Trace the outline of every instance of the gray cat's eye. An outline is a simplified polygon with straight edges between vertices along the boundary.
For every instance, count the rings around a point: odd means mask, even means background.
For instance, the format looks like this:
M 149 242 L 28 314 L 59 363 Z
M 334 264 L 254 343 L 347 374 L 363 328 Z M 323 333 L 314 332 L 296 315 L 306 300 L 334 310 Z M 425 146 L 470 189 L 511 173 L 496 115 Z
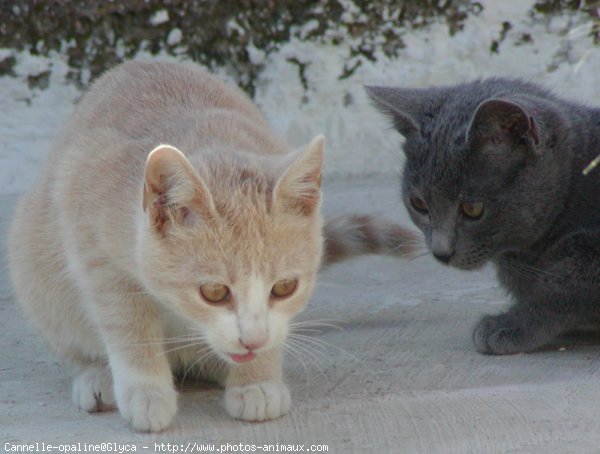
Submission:
M 423 199 L 416 197 L 410 197 L 410 202 L 413 208 L 417 211 L 425 214 L 428 213 L 428 209 L 427 205 Z
M 483 214 L 484 210 L 484 206 L 483 202 L 474 202 L 476 203 L 463 202 L 460 206 L 462 213 L 467 217 L 471 219 L 480 219 Z

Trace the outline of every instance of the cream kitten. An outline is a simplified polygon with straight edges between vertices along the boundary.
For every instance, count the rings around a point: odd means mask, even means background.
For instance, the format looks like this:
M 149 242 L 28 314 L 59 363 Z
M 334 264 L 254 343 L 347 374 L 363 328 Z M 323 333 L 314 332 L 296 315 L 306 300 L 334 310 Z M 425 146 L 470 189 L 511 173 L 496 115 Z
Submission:
M 10 268 L 17 296 L 34 325 L 61 356 L 78 369 L 72 390 L 76 405 L 90 412 L 118 407 L 123 417 L 138 431 L 160 431 L 170 424 L 178 408 L 171 370 L 187 374 L 192 369 L 225 385 L 225 408 L 232 417 L 255 422 L 275 418 L 290 411 L 290 394 L 282 379 L 282 345 L 288 330 L 288 320 L 305 306 L 314 286 L 322 252 L 322 221 L 319 213 L 323 138 L 318 136 L 306 148 L 291 153 L 270 131 L 264 118 L 246 96 L 199 69 L 175 64 L 127 62 L 103 75 L 84 98 L 54 148 L 37 185 L 19 204 L 10 234 Z
M 331 220 L 323 230 L 319 212 L 323 138 L 318 136 L 305 148 L 292 153 L 270 133 L 265 119 L 245 95 L 197 68 L 175 64 L 128 62 L 104 74 L 84 97 L 55 146 L 36 187 L 19 203 L 10 234 L 9 256 L 13 285 L 28 317 L 54 350 L 76 369 L 72 396 L 78 407 L 91 412 L 116 408 L 137 431 L 159 431 L 170 424 L 178 408 L 172 373 L 185 375 L 189 373 L 218 381 L 225 386 L 225 408 L 232 417 L 256 422 L 275 418 L 290 411 L 290 394 L 282 379 L 282 348 L 291 318 L 304 308 L 312 291 L 323 251 L 326 262 L 335 262 L 358 255 L 376 253 L 406 256 L 416 249 L 416 236 L 393 222 L 370 216 L 345 216 Z

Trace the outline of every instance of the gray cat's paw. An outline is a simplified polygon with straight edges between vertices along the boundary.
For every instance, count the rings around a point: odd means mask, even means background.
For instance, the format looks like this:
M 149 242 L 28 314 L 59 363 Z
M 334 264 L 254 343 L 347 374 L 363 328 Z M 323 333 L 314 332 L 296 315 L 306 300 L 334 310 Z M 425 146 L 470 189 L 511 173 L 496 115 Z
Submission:
M 503 355 L 519 353 L 529 350 L 526 346 L 524 342 L 526 336 L 522 329 L 506 314 L 502 314 L 497 316 L 486 316 L 482 318 L 475 328 L 473 335 L 473 341 L 478 351 L 487 354 Z
M 101 366 L 93 365 L 82 370 L 74 379 L 72 395 L 75 403 L 78 407 L 88 412 L 98 412 L 114 410 L 116 407 L 116 403 L 113 388 L 113 382 L 111 372 L 107 366 Z

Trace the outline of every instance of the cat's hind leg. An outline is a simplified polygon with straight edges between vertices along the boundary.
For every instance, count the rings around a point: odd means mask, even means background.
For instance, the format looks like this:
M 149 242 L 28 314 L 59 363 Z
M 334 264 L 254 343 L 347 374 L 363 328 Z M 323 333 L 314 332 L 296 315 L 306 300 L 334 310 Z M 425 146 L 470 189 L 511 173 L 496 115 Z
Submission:
M 73 398 L 77 406 L 87 411 L 106 411 L 114 408 L 115 404 L 111 373 L 106 365 L 106 353 L 100 335 L 84 307 L 84 297 L 74 277 L 68 268 L 64 248 L 57 233 L 59 229 L 55 217 L 49 217 L 49 213 L 54 213 L 48 191 L 37 189 L 22 200 L 16 211 L 9 239 L 9 257 L 12 282 L 19 302 L 36 331 L 43 336 L 51 349 L 76 371 L 72 393 Z

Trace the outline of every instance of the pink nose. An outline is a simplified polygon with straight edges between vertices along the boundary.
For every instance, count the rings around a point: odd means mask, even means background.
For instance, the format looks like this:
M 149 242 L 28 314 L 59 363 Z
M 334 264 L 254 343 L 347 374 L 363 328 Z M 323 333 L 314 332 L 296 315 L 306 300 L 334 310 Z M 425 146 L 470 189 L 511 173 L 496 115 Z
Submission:
M 260 348 L 266 344 L 268 339 L 265 337 L 266 338 L 256 339 L 247 339 L 245 340 L 241 338 L 239 340 L 242 345 L 246 348 L 251 351 L 256 350 Z

